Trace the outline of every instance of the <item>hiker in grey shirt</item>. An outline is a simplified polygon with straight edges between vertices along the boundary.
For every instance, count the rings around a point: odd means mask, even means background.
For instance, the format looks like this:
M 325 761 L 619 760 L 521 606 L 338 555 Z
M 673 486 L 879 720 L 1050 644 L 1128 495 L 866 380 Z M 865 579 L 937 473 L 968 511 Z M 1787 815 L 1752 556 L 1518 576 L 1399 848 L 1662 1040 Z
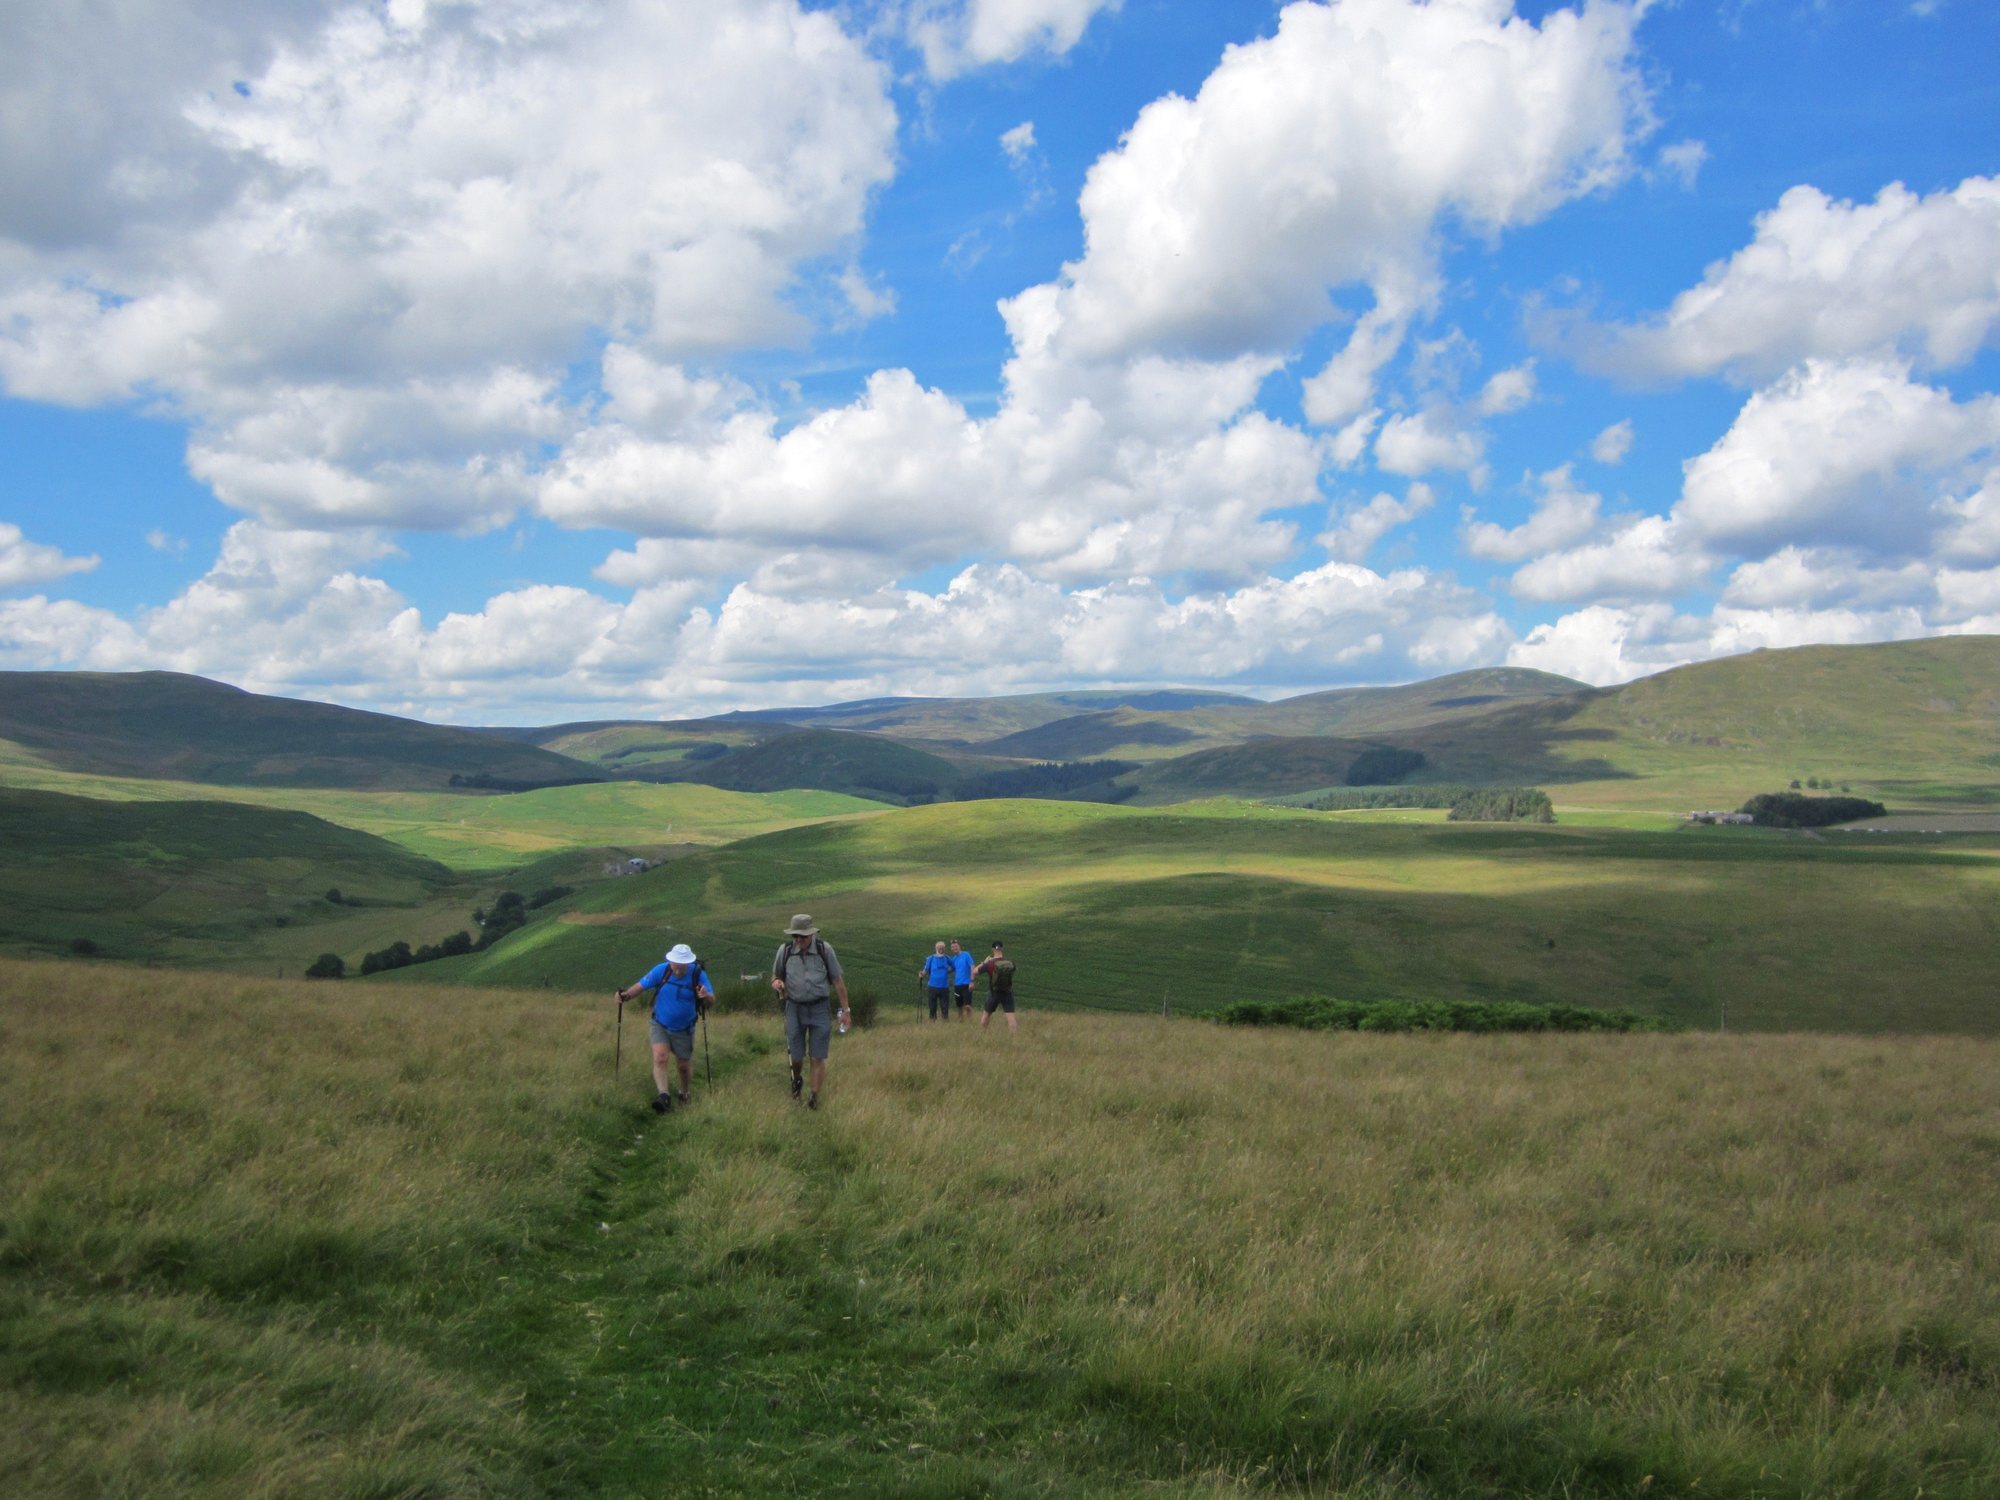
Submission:
M 810 1054 L 811 1082 L 807 1108 L 817 1109 L 824 1084 L 831 1029 L 829 995 L 838 996 L 840 1018 L 844 1024 L 850 1015 L 848 994 L 839 961 L 831 946 L 818 937 L 818 929 L 809 914 L 798 913 L 786 930 L 787 942 L 776 951 L 772 973 L 772 988 L 783 999 L 786 1035 L 791 1064 L 791 1096 L 797 1101 L 802 1093 L 802 1067 Z

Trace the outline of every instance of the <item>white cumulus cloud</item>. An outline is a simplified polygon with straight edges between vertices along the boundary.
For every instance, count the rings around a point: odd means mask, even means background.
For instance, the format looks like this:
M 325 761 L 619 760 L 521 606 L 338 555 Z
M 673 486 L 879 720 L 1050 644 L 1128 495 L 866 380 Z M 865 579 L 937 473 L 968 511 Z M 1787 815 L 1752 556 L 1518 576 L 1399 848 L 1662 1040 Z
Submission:
M 1961 403 L 1941 389 L 1916 382 L 1905 365 L 1880 360 L 1814 361 L 1753 395 L 1719 443 L 1688 463 L 1676 520 L 1694 540 L 1758 557 L 1788 544 L 1853 545 L 1890 557 L 1925 552 L 1962 518 L 1954 518 L 1944 503 L 1971 489 L 2000 459 L 2000 397 L 1983 396 Z
M 93 168 L 65 181 L 35 174 L 21 206 L 0 212 L 0 381 L 13 396 L 78 404 L 156 398 L 192 424 L 191 465 L 229 504 L 288 524 L 485 526 L 523 502 L 537 454 L 576 423 L 552 393 L 593 338 L 604 334 L 667 364 L 797 337 L 806 329 L 800 275 L 858 235 L 870 194 L 891 176 L 896 122 L 883 67 L 828 14 L 784 0 L 722 0 L 702 7 L 494 0 L 476 4 L 227 8 L 240 38 L 193 6 L 136 3 L 116 10 L 32 4 L 36 64 L 0 76 L 0 162 L 45 156 Z M 144 85 L 119 104 L 39 115 L 53 62 L 117 54 L 110 76 L 144 74 Z M 852 264 L 826 275 L 821 301 L 833 321 L 882 313 L 889 297 Z M 101 92 L 104 80 L 88 69 L 67 78 L 68 96 Z
M 1119 9 L 1122 0 L 914 0 L 905 25 L 910 38 L 924 55 L 927 71 L 936 79 L 948 79 L 980 67 L 1012 62 L 1037 51 L 1058 57 L 1073 48 L 1098 12 Z
M 1680 294 L 1661 317 L 1642 325 L 1596 331 L 1578 338 L 1578 352 L 1595 368 L 1646 379 L 1725 373 L 1748 380 L 1767 379 L 1808 358 L 1899 357 L 1942 369 L 1961 365 L 1992 341 L 2000 323 L 2000 178 L 1973 177 L 1950 190 L 1921 196 L 1893 183 L 1866 204 L 1836 200 L 1809 186 L 1794 187 L 1757 220 L 1753 242 L 1708 270 L 1700 284 Z
M 59 548 L 29 541 L 19 525 L 0 521 L 0 588 L 14 588 L 53 581 L 77 573 L 96 569 L 101 559 L 97 556 L 74 557 L 64 554 Z
M 1601 497 L 1576 486 L 1571 468 L 1566 465 L 1538 477 L 1541 492 L 1528 519 L 1510 530 L 1495 523 L 1473 520 L 1474 513 L 1468 508 L 1462 534 L 1464 549 L 1472 556 L 1502 562 L 1512 563 L 1571 546 L 1593 532 L 1598 524 Z
M 1641 7 L 1605 1 L 1531 22 L 1514 14 L 1510 0 L 1334 0 L 1286 6 L 1274 36 L 1230 49 L 1193 99 L 1169 95 L 1145 107 L 1118 149 L 1095 163 L 1083 191 L 1086 254 L 1066 269 L 1059 293 L 1064 342 L 1086 359 L 1151 348 L 1212 358 L 1287 348 L 1332 314 L 1329 289 L 1351 285 L 1385 289 L 1399 317 L 1429 265 L 1431 237 L 1447 216 L 1485 234 L 1538 219 L 1566 200 L 1616 181 L 1629 170 L 1628 142 L 1647 127 L 1644 92 L 1629 59 Z

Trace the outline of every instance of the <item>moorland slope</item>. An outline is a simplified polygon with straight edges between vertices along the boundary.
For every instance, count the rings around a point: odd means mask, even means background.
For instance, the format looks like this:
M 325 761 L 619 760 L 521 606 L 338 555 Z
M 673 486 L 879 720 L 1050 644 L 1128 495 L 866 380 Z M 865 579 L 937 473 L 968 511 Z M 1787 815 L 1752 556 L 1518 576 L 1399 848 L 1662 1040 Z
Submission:
M 47 766 L 67 771 L 221 784 L 313 787 L 440 788 L 468 779 L 493 788 L 510 789 L 601 779 L 597 769 L 541 749 L 473 732 L 326 704 L 255 694 L 205 679 L 177 673 L 0 672 L 0 742 L 11 742 Z
M 1751 795 L 1812 777 L 1895 805 L 1978 809 L 2000 804 L 2000 637 L 1960 637 L 1884 644 L 1760 651 L 1679 668 L 1612 689 L 1589 689 L 1528 703 L 1501 703 L 1455 720 L 1371 733 L 1366 742 L 1422 755 L 1424 763 L 1400 780 L 1435 783 L 1546 785 L 1560 804 L 1669 811 L 1736 806 Z M 1190 795 L 1299 793 L 1341 783 L 1339 752 L 1315 760 L 1309 745 L 1290 737 L 1156 763 L 1134 776 L 1143 801 L 1169 801 Z
M 353 940 L 354 918 L 363 908 L 415 908 L 452 884 L 451 871 L 382 839 L 302 813 L 212 801 L 113 802 L 46 792 L 0 789 L 0 947 L 57 952 L 75 945 L 125 961 L 214 963 L 269 953 L 274 936 L 282 931 L 295 973 L 323 949 L 338 949 Z M 328 890 L 340 891 L 342 902 L 327 901 Z

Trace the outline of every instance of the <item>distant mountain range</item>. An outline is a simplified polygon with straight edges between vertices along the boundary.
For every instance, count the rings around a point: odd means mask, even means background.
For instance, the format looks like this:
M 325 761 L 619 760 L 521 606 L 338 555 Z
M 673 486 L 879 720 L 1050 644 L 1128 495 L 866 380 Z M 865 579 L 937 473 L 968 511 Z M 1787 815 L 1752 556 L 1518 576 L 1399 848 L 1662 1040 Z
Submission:
M 1403 686 L 1332 690 L 1271 702 L 1200 690 L 1044 693 L 990 698 L 892 698 L 675 721 L 610 720 L 529 728 L 464 729 L 253 693 L 180 674 L 0 673 L 0 752 L 66 771 L 220 784 L 505 791 L 591 780 L 691 781 L 744 792 L 815 787 L 901 804 L 996 793 L 1164 802 L 1217 794 L 1267 796 L 1383 781 L 1547 784 L 1578 788 L 1646 784 L 1665 801 L 1722 798 L 1802 775 L 1868 784 L 1878 795 L 1979 804 L 2000 800 L 2000 638 L 1965 637 L 1879 645 L 1760 652 L 1679 669 L 1608 690 L 1525 669 L 1485 669 Z

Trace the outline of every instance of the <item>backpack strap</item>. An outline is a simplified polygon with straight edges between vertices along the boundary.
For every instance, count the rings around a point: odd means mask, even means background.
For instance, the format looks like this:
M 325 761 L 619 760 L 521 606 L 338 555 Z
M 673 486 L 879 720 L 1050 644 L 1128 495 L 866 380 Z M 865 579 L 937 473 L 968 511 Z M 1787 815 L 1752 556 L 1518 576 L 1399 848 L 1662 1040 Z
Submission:
M 803 958 L 806 954 L 800 954 L 788 941 L 779 951 L 774 962 L 772 977 L 781 981 L 785 979 L 785 970 L 790 958 L 796 956 Z M 825 969 L 830 983 L 832 978 L 831 965 L 827 957 L 827 949 L 822 938 L 814 934 L 808 953 L 817 956 Z

